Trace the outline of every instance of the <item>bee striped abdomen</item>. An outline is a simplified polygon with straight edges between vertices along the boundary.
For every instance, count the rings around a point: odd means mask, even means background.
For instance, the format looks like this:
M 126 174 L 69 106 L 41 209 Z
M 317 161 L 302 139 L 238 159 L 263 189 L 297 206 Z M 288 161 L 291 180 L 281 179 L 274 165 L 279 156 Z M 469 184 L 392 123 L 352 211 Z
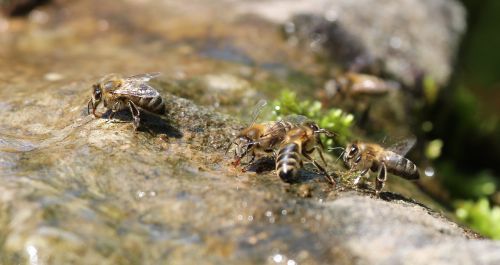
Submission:
M 295 143 L 291 143 L 282 147 L 279 151 L 276 161 L 276 169 L 280 178 L 286 182 L 291 182 L 296 175 L 301 163 L 299 151 L 299 145 Z
M 160 96 L 156 96 L 158 97 L 150 98 L 140 98 L 138 102 L 137 103 L 138 106 L 146 110 L 156 114 L 164 114 L 165 110 L 165 104 L 162 97 Z
M 389 172 L 402 177 L 406 179 L 413 180 L 419 179 L 419 174 L 417 166 L 411 161 L 404 157 L 397 155 L 397 157 L 393 157 L 396 159 L 390 159 L 386 161 L 386 164 Z

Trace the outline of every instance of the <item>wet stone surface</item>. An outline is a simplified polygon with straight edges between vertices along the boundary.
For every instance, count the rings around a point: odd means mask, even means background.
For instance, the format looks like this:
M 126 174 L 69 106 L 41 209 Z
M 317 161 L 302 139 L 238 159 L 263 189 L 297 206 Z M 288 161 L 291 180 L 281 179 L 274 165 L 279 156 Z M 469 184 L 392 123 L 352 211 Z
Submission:
M 271 97 L 275 91 L 262 89 L 265 82 L 280 83 L 295 88 L 288 75 L 300 73 L 304 76 L 313 76 L 318 67 L 307 52 L 291 47 L 279 36 L 277 27 L 256 18 L 230 13 L 215 17 L 220 7 L 229 8 L 223 1 L 210 5 L 195 2 L 179 4 L 175 1 L 103 1 L 91 0 L 44 7 L 33 11 L 27 18 L 0 18 L 0 141 L 0 264 L 372 264 L 429 264 L 437 260 L 445 264 L 499 264 L 500 244 L 476 237 L 445 217 L 430 199 L 419 193 L 410 183 L 391 178 L 386 193 L 375 199 L 371 192 L 351 190 L 351 180 L 339 179 L 336 187 L 330 186 L 308 166 L 303 172 L 303 181 L 292 185 L 281 182 L 273 170 L 244 173 L 230 165 L 232 155 L 224 150 L 238 130 L 248 122 L 252 106 L 261 98 Z M 144 116 L 146 127 L 135 133 L 128 113 L 116 115 L 123 121 L 110 122 L 86 114 L 91 84 L 107 73 L 135 74 L 160 70 L 164 75 L 150 83 L 164 96 L 168 110 L 164 117 Z M 329 171 L 340 176 L 344 169 L 329 156 Z
M 284 30 L 289 36 L 288 42 L 306 47 L 325 56 L 333 58 L 344 68 L 389 75 L 411 87 L 424 75 L 431 77 L 439 84 L 446 84 L 451 74 L 458 42 L 466 30 L 466 13 L 464 7 L 458 2 L 453 0 L 423 1 L 416 0 L 392 1 L 360 0 L 362 1 L 336 0 L 292 1 L 272 0 L 259 2 L 249 2 L 241 8 L 242 12 L 253 13 L 284 25 Z

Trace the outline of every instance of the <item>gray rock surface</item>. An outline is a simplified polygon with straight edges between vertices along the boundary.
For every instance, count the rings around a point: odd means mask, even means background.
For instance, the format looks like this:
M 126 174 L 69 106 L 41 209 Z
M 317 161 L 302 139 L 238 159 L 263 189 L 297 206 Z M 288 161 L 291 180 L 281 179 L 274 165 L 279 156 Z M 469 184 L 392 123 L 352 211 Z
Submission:
M 308 0 L 298 1 L 273 0 L 269 1 L 250 1 L 240 7 L 243 12 L 253 13 L 285 26 L 293 38 L 297 38 L 313 48 L 323 48 L 347 69 L 361 69 L 378 72 L 378 68 L 408 85 L 413 85 L 417 77 L 423 74 L 433 77 L 438 84 L 445 85 L 453 69 L 453 64 L 459 41 L 466 30 L 466 12 L 461 4 L 453 0 L 429 0 L 423 1 L 415 0 L 393 1 L 360 0 L 356 1 L 344 0 Z
M 231 157 L 224 149 L 243 124 L 258 98 L 268 95 L 262 84 L 276 85 L 276 77 L 302 65 L 309 71 L 317 66 L 309 61 L 291 60 L 303 52 L 292 50 L 276 36 L 276 30 L 265 22 L 232 14 L 214 17 L 213 11 L 227 6 L 225 2 L 215 2 L 208 6 L 197 2 L 179 4 L 175 1 L 129 1 L 117 2 L 92 0 L 73 2 L 59 9 L 52 7 L 34 11 L 27 20 L 0 19 L 4 26 L 0 43 L 0 226 L 0 264 L 500 264 L 500 243 L 482 239 L 457 225 L 407 182 L 400 184 L 392 177 L 386 189 L 406 195 L 384 192 L 381 199 L 372 197 L 371 192 L 352 190 L 349 180 L 342 179 L 334 189 L 308 168 L 302 183 L 291 185 L 281 182 L 272 170 L 244 173 L 230 165 Z M 169 110 L 164 117 L 144 116 L 150 131 L 133 132 L 127 113 L 118 115 L 124 122 L 109 122 L 86 114 L 91 84 L 105 74 L 112 72 L 134 74 L 161 70 L 165 75 L 151 83 L 165 98 Z M 218 98 L 240 90 L 250 90 L 238 100 L 226 101 Z M 339 175 L 344 169 L 330 157 L 328 170 Z M 203 88 L 216 92 L 212 98 L 203 93 Z M 209 37 L 205 31 L 208 21 L 212 26 Z M 297 79 L 283 82 L 292 88 Z M 190 15 L 186 10 L 199 11 L 199 16 Z M 268 25 L 254 34 L 256 26 Z M 423 207 L 417 200 L 434 209 Z M 181 94 L 189 100 L 171 94 Z

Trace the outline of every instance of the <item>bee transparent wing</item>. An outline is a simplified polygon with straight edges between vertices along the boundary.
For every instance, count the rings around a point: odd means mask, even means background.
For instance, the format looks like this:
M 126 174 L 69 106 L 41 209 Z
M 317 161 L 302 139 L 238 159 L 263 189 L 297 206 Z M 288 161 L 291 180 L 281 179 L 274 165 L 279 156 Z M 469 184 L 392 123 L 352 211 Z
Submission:
M 122 86 L 114 91 L 112 92 L 115 94 L 121 94 L 135 96 L 143 98 L 153 98 L 159 96 L 159 92 L 155 89 L 146 83 L 136 82 L 125 82 Z
M 286 126 L 285 123 L 290 123 L 295 125 L 299 125 L 313 120 L 311 120 L 303 115 L 292 114 L 284 117 L 280 120 L 276 121 L 273 126 L 269 129 L 267 133 L 262 136 L 263 137 L 273 137 L 284 132 Z
M 288 115 L 284 117 L 283 117 L 282 121 L 287 122 L 289 122 L 293 124 L 302 124 L 306 122 L 312 121 L 312 120 L 303 115 L 291 114 L 292 115 Z
M 412 149 L 416 142 L 416 138 L 414 137 L 412 137 L 399 142 L 387 148 L 387 150 L 391 151 L 398 154 L 402 156 L 404 156 Z
M 158 72 L 154 72 L 152 73 L 147 73 L 131 76 L 124 79 L 126 83 L 127 82 L 147 82 L 152 79 L 157 77 L 162 73 Z
M 281 134 L 285 128 L 283 123 L 281 122 L 283 121 L 276 121 L 267 132 L 260 137 L 263 138 L 272 138 L 279 134 Z
M 251 118 L 252 116 L 251 124 L 253 125 L 262 111 L 265 106 L 267 105 L 267 101 L 263 99 L 262 99 L 260 100 L 259 100 L 254 108 L 253 112 Z

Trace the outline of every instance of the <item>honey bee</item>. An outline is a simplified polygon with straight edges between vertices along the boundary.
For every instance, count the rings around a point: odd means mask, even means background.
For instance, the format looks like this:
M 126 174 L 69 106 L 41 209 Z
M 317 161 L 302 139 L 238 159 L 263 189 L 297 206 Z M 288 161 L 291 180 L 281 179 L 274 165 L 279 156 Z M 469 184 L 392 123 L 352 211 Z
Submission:
M 92 86 L 92 96 L 88 103 L 88 115 L 92 108 L 92 114 L 96 117 L 101 117 L 103 114 L 97 114 L 96 110 L 99 104 L 103 101 L 104 107 L 112 111 L 108 119 L 112 119 L 116 112 L 129 108 L 132 115 L 134 128 L 136 131 L 140 124 L 140 112 L 143 111 L 161 115 L 165 113 L 165 103 L 157 90 L 146 83 L 153 78 L 157 77 L 161 73 L 145 73 L 124 78 L 114 75 L 110 75 L 105 77 L 99 82 Z
M 325 90 L 328 97 L 331 98 L 338 96 L 352 98 L 359 96 L 368 95 L 376 96 L 385 94 L 391 90 L 399 89 L 400 85 L 394 81 L 387 81 L 372 75 L 370 75 L 352 72 L 348 72 L 328 81 L 325 85 Z
M 377 196 L 384 186 L 387 176 L 387 172 L 394 174 L 409 180 L 415 180 L 419 179 L 419 172 L 417 166 L 411 161 L 403 156 L 412 148 L 415 143 L 415 139 L 409 139 L 387 149 L 377 144 L 371 143 L 364 143 L 356 141 L 347 145 L 343 157 L 344 162 L 350 169 L 352 171 L 360 172 L 360 175 L 355 179 L 354 184 L 358 184 L 361 178 L 369 172 L 370 170 L 374 172 L 379 171 L 375 180 L 375 189 Z
M 281 120 L 261 123 L 255 123 L 244 129 L 239 133 L 230 145 L 228 149 L 233 145 L 236 145 L 233 165 L 237 166 L 244 157 L 249 154 L 251 155 L 250 161 L 247 163 L 252 163 L 258 155 L 273 154 L 277 146 L 284 140 L 286 133 L 306 120 L 306 117 L 299 115 L 289 115 Z
M 312 162 L 315 167 L 322 172 L 329 183 L 335 184 L 334 179 L 327 173 L 325 169 L 310 156 L 314 151 L 318 152 L 322 161 L 327 166 L 322 151 L 323 146 L 319 137 L 320 134 L 324 134 L 329 137 L 333 137 L 335 134 L 319 127 L 314 122 L 305 122 L 300 125 L 293 128 L 287 132 L 283 141 L 280 145 L 278 153 L 276 157 L 276 171 L 278 176 L 285 182 L 292 182 L 296 176 L 299 169 L 303 167 L 303 162 L 302 157 Z

